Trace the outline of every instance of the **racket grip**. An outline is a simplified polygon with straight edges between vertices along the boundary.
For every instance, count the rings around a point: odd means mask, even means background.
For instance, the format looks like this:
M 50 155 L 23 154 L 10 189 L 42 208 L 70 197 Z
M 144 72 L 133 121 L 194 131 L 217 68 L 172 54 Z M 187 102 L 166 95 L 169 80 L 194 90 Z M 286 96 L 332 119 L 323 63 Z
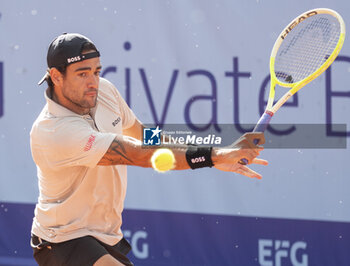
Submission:
M 260 118 L 253 131 L 254 132 L 264 132 L 268 126 L 271 119 L 273 115 L 273 113 L 268 111 L 265 111 L 265 112 Z M 244 158 L 242 158 L 239 162 L 240 164 L 245 165 L 248 163 L 248 160 Z M 254 139 L 253 142 L 256 146 L 259 142 L 259 139 Z
M 272 112 L 266 111 L 261 117 L 258 122 L 253 131 L 254 132 L 264 132 L 268 126 L 273 115 L 273 113 Z M 258 141 L 257 139 L 253 141 L 256 145 L 258 142 Z M 257 142 L 255 142 L 256 140 Z

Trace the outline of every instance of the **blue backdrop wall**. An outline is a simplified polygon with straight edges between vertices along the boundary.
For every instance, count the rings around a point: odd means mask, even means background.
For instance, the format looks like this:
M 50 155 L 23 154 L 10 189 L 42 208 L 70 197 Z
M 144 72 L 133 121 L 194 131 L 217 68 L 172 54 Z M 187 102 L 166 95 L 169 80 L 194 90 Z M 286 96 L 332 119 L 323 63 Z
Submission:
M 0 265 L 34 265 L 29 244 L 30 230 L 34 207 L 38 195 L 36 169 L 30 154 L 29 135 L 32 123 L 44 105 L 43 86 L 36 85 L 46 69 L 46 54 L 49 42 L 61 32 L 79 32 L 92 39 L 101 52 L 103 68 L 102 75 L 114 83 L 140 120 L 147 124 L 184 124 L 195 133 L 197 124 L 233 124 L 238 134 L 248 131 L 262 113 L 268 87 L 269 55 L 276 38 L 285 25 L 302 12 L 313 8 L 324 7 L 336 9 L 343 17 L 348 27 L 350 19 L 350 2 L 345 0 L 333 1 L 324 0 L 294 1 L 235 0 L 147 1 L 67 1 L 20 0 L 16 1 L 0 1 L 0 157 Z M 341 54 L 329 70 L 309 85 L 275 116 L 273 121 L 286 130 L 298 124 L 325 125 L 329 127 L 316 127 L 332 145 L 306 146 L 307 140 L 301 141 L 297 130 L 288 133 L 270 131 L 267 139 L 294 140 L 290 147 L 267 148 L 261 156 L 271 161 L 268 167 L 252 167 L 264 175 L 262 180 L 254 180 L 235 174 L 208 169 L 172 172 L 162 175 L 150 169 L 128 168 L 128 189 L 124 214 L 123 233 L 133 246 L 132 258 L 136 265 L 348 265 L 350 240 L 350 197 L 348 190 L 350 183 L 346 166 L 350 157 L 350 151 L 346 144 L 349 137 L 350 89 L 350 48 L 347 38 Z M 212 128 L 214 133 L 219 134 L 218 128 Z

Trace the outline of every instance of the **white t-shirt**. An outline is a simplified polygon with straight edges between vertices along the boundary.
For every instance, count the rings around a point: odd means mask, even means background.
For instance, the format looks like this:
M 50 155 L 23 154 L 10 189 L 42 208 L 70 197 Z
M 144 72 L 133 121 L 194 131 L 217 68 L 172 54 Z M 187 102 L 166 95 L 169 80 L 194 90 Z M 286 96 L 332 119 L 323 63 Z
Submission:
M 122 130 L 131 127 L 135 121 L 135 116 L 114 86 L 107 80 L 100 78 L 99 90 L 96 107 L 91 110 L 90 115 L 79 115 L 52 101 L 49 88 L 45 94 L 47 103 L 34 123 L 30 134 L 32 155 L 37 167 L 37 171 L 40 193 L 36 207 L 31 231 L 36 235 L 50 242 L 60 242 L 88 235 L 93 236 L 107 244 L 112 245 L 116 244 L 122 237 L 121 227 L 122 221 L 121 217 L 127 185 L 127 174 L 125 165 L 108 166 L 98 166 L 97 164 L 106 152 L 117 134 L 122 134 Z

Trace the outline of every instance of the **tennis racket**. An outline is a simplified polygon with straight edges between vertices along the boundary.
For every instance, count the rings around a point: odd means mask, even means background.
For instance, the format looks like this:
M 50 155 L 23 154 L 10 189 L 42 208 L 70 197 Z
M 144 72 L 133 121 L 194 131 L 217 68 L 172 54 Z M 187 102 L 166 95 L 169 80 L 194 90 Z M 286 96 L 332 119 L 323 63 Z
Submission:
M 330 9 L 322 8 L 307 11 L 294 19 L 281 33 L 278 37 L 271 52 L 270 61 L 270 89 L 268 101 L 265 111 L 254 128 L 253 132 L 264 132 L 268 126 L 272 117 L 281 106 L 292 96 L 303 87 L 321 74 L 333 63 L 340 51 L 343 45 L 345 36 L 345 24 L 341 16 L 336 12 Z M 274 105 L 275 92 L 276 84 L 282 87 L 290 88 Z M 243 158 L 240 162 L 242 164 L 247 164 L 248 160 Z M 253 143 L 258 144 L 259 140 L 255 139 Z

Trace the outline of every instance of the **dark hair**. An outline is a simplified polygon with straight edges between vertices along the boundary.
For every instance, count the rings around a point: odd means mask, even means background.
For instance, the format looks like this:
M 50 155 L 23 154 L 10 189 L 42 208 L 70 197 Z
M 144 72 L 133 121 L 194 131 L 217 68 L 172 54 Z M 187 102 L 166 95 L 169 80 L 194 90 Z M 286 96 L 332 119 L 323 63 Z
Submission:
M 54 84 L 49 73 L 48 72 L 46 79 L 47 85 L 48 83 L 49 88 L 53 90 L 54 88 Z M 64 66 L 55 67 L 64 77 L 66 73 L 66 71 L 67 65 L 62 65 Z M 50 69 L 46 70 L 49 71 L 49 70 Z
M 86 42 L 82 47 L 81 53 L 82 53 L 93 50 L 96 51 L 97 51 L 97 49 L 93 43 Z M 67 67 L 67 65 L 63 65 L 55 67 L 63 76 L 65 76 Z M 54 89 L 54 84 L 48 72 L 46 79 L 45 79 L 50 89 Z M 49 70 L 50 69 L 46 70 L 49 71 Z

